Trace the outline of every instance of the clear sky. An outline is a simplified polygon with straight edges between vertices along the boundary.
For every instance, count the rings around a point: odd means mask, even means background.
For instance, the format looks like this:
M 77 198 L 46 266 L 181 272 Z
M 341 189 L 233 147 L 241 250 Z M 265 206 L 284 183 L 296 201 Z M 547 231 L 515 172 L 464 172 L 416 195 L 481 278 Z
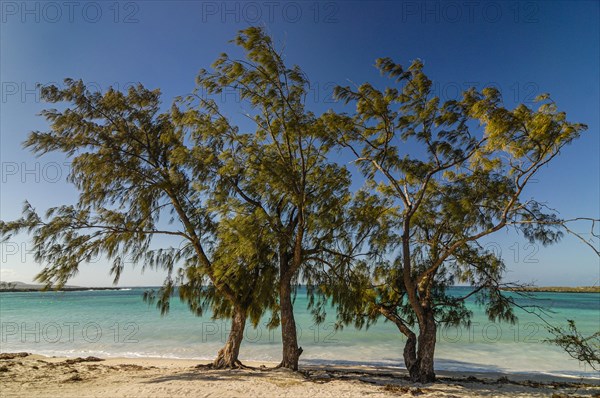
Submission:
M 548 91 L 571 121 L 587 123 L 590 129 L 546 169 L 527 193 L 561 212 L 562 217 L 588 216 L 600 218 L 600 99 L 600 6 L 598 1 L 332 1 L 253 2 L 193 1 L 120 1 L 73 2 L 1 1 L 0 56 L 1 181 L 0 218 L 5 221 L 18 217 L 25 198 L 39 210 L 75 201 L 75 190 L 65 182 L 69 164 L 59 156 L 33 157 L 20 145 L 30 131 L 47 129 L 44 119 L 36 115 L 46 106 L 40 102 L 36 84 L 61 83 L 65 77 L 79 78 L 103 91 L 110 85 L 123 88 L 134 82 L 161 89 L 166 107 L 174 96 L 191 92 L 198 69 L 208 67 L 221 52 L 240 53 L 230 42 L 238 30 L 254 24 L 265 26 L 279 45 L 284 46 L 288 63 L 301 65 L 311 80 L 313 89 L 308 104 L 317 114 L 335 105 L 330 102 L 333 85 L 371 81 L 380 85 L 384 83 L 373 66 L 377 57 L 390 57 L 406 66 L 415 58 L 422 59 L 441 99 L 456 98 L 461 89 L 494 85 L 500 89 L 508 106 L 523 102 L 530 104 L 535 95 Z M 600 283 L 600 262 L 590 249 L 571 237 L 552 247 L 531 246 L 518 234 L 501 232 L 484 242 L 500 252 L 509 268 L 507 279 L 549 285 L 590 285 Z M 30 282 L 41 266 L 35 263 L 25 235 L 1 245 L 1 280 Z M 95 286 L 111 285 L 107 263 L 101 259 L 83 267 L 71 284 Z M 141 273 L 130 266 L 123 275 L 120 286 L 161 285 L 164 275 L 159 272 Z M 218 99 L 226 110 L 238 115 L 242 111 L 233 93 Z

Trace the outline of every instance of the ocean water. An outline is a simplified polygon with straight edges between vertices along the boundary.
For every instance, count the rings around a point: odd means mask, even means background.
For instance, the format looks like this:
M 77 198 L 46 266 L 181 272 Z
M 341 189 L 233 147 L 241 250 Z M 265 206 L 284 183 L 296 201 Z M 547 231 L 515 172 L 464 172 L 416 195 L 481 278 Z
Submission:
M 227 338 L 228 322 L 211 320 L 210 314 L 196 318 L 177 297 L 172 300 L 170 314 L 161 318 L 159 311 L 142 301 L 143 287 L 124 290 L 64 292 L 40 292 L 0 293 L 0 352 L 26 351 L 46 355 L 66 356 L 149 357 L 212 359 Z M 543 342 L 548 336 L 543 323 L 533 315 L 517 309 L 519 320 L 516 325 L 489 322 L 480 307 L 468 302 L 474 313 L 471 328 L 458 327 L 442 328 L 438 331 L 438 344 L 436 350 L 436 368 L 440 370 L 521 373 L 540 373 L 549 375 L 600 378 L 599 373 L 573 359 L 559 348 Z M 324 323 L 315 325 L 308 310 L 305 290 L 300 287 L 295 302 L 295 315 L 298 326 L 299 344 L 304 348 L 300 364 L 337 364 L 403 366 L 402 355 L 404 339 L 393 324 L 382 320 L 367 330 L 357 330 L 352 326 L 334 331 L 335 309 L 331 308 Z M 565 324 L 567 319 L 574 319 L 584 335 L 600 331 L 600 293 L 535 293 L 535 303 L 553 311 L 550 315 L 552 324 Z M 267 330 L 265 319 L 256 329 L 248 324 L 240 356 L 242 360 L 280 361 L 280 330 Z M 469 289 L 457 287 L 452 292 L 462 295 Z M 520 298 L 520 304 L 531 304 Z

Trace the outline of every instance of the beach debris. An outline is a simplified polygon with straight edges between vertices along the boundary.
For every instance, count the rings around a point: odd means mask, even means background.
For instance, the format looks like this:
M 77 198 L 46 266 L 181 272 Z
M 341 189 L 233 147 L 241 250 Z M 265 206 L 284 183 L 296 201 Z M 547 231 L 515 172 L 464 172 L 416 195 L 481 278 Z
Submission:
M 331 381 L 334 379 L 333 375 L 323 371 L 319 371 L 312 374 L 308 374 L 307 377 L 308 378 L 312 381 L 316 383 L 326 383 Z
M 83 378 L 78 374 L 74 374 L 74 375 L 68 378 L 63 381 L 65 383 L 70 382 L 74 382 L 83 381 Z
M 386 384 L 383 388 L 384 391 L 400 394 L 409 394 L 413 396 L 416 396 L 424 394 L 427 390 L 422 389 L 418 387 L 403 386 L 399 385 L 391 384 Z
M 401 393 L 403 394 L 408 392 L 409 391 L 409 387 L 390 384 L 386 384 L 383 388 L 385 391 L 397 393 Z
M 72 359 L 68 359 L 64 361 L 65 363 L 70 364 L 74 364 L 84 362 L 93 362 L 104 361 L 104 359 L 98 358 L 93 356 L 89 356 L 85 358 L 80 357 Z
M 26 352 L 21 352 L 19 353 L 1 353 L 0 355 L 0 359 L 11 359 L 25 357 L 29 356 L 30 354 Z
M 505 376 L 501 376 L 503 377 L 499 377 L 494 384 L 504 384 L 511 383 L 511 381 Z
M 10 369 L 6 366 L 0 366 L 0 372 L 8 372 L 9 370 Z

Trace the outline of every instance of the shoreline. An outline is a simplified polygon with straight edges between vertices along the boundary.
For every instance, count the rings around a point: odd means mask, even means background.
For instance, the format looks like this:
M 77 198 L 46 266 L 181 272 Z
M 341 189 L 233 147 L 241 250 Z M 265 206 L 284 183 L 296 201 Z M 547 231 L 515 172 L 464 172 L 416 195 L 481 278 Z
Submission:
M 126 291 L 134 289 L 145 289 L 148 287 L 133 286 L 135 287 L 83 287 L 79 286 L 65 287 L 56 290 L 52 288 L 47 289 L 40 285 L 26 285 L 8 288 L 2 287 L 0 289 L 0 293 L 37 292 L 58 292 L 81 291 L 106 291 L 111 290 L 115 291 L 124 290 Z M 506 287 L 499 289 L 503 291 L 514 292 L 529 292 L 552 293 L 600 293 L 600 286 L 578 286 L 574 287 L 564 286 L 525 286 L 521 287 Z M 462 286 L 454 286 L 457 287 L 464 287 Z
M 576 393 L 580 396 L 594 397 L 600 395 L 600 379 L 558 377 L 540 374 L 513 374 L 498 372 L 469 372 L 437 371 L 438 381 L 425 385 L 411 382 L 407 377 L 406 371 L 400 368 L 384 367 L 336 365 L 302 365 L 299 372 L 271 368 L 277 363 L 267 362 L 246 362 L 252 369 L 236 370 L 210 370 L 203 366 L 211 362 L 205 360 L 154 358 L 85 358 L 51 357 L 28 353 L 12 354 L 0 354 L 0 381 L 3 397 L 30 396 L 59 396 L 63 397 L 90 396 L 104 397 L 137 396 L 155 397 L 188 395 L 193 396 L 235 396 L 264 397 L 271 396 L 294 397 L 305 395 L 328 397 L 349 397 L 367 395 L 374 397 L 388 397 L 406 394 L 426 397 L 487 396 L 506 396 L 529 397 Z
M 4 289 L 0 289 L 0 294 L 5 292 L 9 293 L 30 292 L 67 292 L 74 291 L 72 292 L 87 291 L 119 291 L 126 290 L 124 291 L 132 290 L 132 288 L 120 287 L 76 287 L 72 288 L 62 288 L 57 290 L 53 289 L 35 288 L 18 288 Z
M 529 292 L 552 293 L 600 293 L 600 286 L 590 286 L 572 287 L 550 286 L 546 287 L 528 286 L 522 287 L 512 287 L 500 288 L 504 291 L 515 292 Z

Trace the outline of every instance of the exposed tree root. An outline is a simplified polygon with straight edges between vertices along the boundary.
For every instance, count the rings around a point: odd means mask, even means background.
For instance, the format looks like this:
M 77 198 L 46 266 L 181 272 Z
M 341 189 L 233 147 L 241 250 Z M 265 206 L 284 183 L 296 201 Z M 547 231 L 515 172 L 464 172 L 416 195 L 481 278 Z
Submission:
M 237 360 L 232 363 L 230 362 L 220 361 L 216 364 L 215 362 L 207 364 L 200 364 L 195 366 L 196 369 L 211 370 L 256 370 L 260 368 L 258 368 L 247 365 L 244 365 L 241 361 Z

